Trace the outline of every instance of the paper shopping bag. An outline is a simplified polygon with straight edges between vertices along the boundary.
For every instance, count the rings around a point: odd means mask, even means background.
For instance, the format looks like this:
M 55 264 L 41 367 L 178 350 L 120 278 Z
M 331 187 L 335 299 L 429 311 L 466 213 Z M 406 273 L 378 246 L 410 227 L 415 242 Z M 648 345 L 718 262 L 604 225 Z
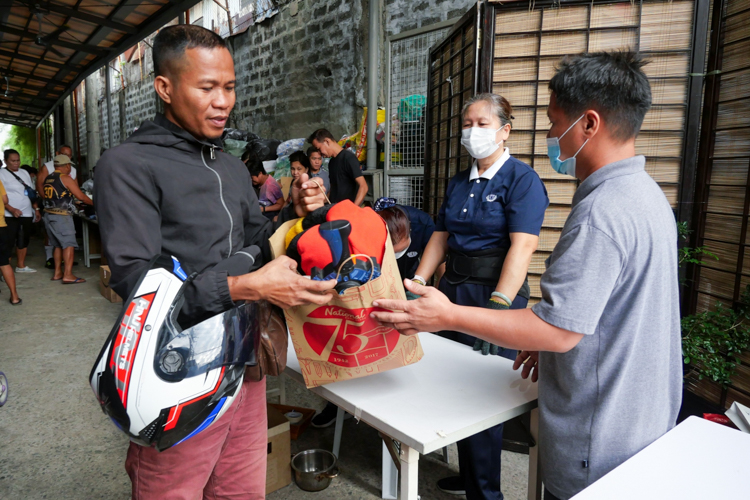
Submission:
M 406 299 L 390 237 L 386 237 L 386 251 L 383 257 L 380 276 L 360 287 L 348 289 L 341 295 L 336 295 L 330 303 L 324 306 L 312 305 L 294 307 L 284 311 L 292 341 L 307 388 L 319 386 L 338 381 L 362 377 L 415 363 L 422 358 L 423 352 L 418 336 L 403 336 L 393 329 L 381 325 L 368 315 L 375 309 L 372 304 L 377 299 Z M 283 224 L 269 240 L 274 257 L 285 255 L 285 239 L 288 231 L 298 221 L 294 220 Z

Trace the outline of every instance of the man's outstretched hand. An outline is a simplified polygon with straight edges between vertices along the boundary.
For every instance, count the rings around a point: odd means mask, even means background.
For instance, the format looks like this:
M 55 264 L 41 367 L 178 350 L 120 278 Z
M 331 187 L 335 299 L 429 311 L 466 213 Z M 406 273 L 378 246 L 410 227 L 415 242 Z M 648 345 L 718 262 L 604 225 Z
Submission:
M 538 378 L 538 359 L 539 351 L 524 351 L 526 350 L 520 352 L 514 362 L 513 369 L 516 370 L 523 365 L 521 375 L 523 379 L 527 379 L 530 373 L 532 382 L 537 382 Z
M 395 329 L 404 335 L 413 335 L 423 331 L 435 332 L 448 329 L 446 325 L 446 321 L 452 311 L 453 305 L 447 297 L 435 288 L 420 285 L 406 278 L 404 282 L 406 290 L 422 297 L 416 300 L 399 300 L 379 299 L 372 305 L 389 311 L 376 311 L 371 313 L 371 317 L 383 324 Z
M 331 291 L 336 284 L 336 280 L 322 281 L 314 281 L 297 273 L 297 263 L 288 257 L 280 256 L 256 271 L 242 276 L 228 278 L 231 297 L 233 301 L 244 300 L 266 300 L 284 309 L 300 305 L 313 304 L 323 305 L 329 302 L 335 292 Z
M 326 204 L 325 189 L 319 180 L 310 180 L 308 174 L 302 174 L 299 179 L 295 180 L 292 184 L 291 189 L 292 198 L 296 214 L 300 217 L 303 217 Z

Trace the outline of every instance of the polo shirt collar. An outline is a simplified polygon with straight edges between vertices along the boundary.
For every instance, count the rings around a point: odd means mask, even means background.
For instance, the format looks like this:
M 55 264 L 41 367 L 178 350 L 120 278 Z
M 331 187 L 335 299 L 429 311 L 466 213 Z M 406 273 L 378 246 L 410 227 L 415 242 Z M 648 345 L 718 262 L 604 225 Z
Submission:
M 503 165 L 510 157 L 509 149 L 506 147 L 501 157 L 489 168 L 480 176 L 478 173 L 478 169 L 476 161 L 472 165 L 469 181 L 473 181 L 479 178 L 481 178 L 489 180 L 493 178 Z
M 645 170 L 645 156 L 639 155 L 608 164 L 598 170 L 592 174 L 584 181 L 580 185 L 576 191 L 572 201 L 573 206 L 585 198 L 591 193 L 600 185 L 606 181 L 620 176 L 631 175 Z

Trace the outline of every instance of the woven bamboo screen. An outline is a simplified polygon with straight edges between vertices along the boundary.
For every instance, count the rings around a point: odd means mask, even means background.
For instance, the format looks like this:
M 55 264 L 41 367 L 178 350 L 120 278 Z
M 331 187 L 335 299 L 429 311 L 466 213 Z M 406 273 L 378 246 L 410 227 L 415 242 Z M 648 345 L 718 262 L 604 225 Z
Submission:
M 564 4 L 551 7 L 540 7 L 521 2 L 496 7 L 493 79 L 493 92 L 507 97 L 514 109 L 513 129 L 507 144 L 512 155 L 532 166 L 545 182 L 550 201 L 540 237 L 539 249 L 532 258 L 529 274 L 532 295 L 531 306 L 541 297 L 539 284 L 545 261 L 559 239 L 563 225 L 569 213 L 571 200 L 577 186 L 577 181 L 554 172 L 546 155 L 546 136 L 549 126 L 545 110 L 549 100 L 548 82 L 554 74 L 556 64 L 566 55 L 590 51 L 627 49 L 638 50 L 652 61 L 645 68 L 652 88 L 653 107 L 646 117 L 636 144 L 637 153 L 647 156 L 646 170 L 659 183 L 673 207 L 677 205 L 677 195 L 685 130 L 688 78 L 692 39 L 694 2 L 690 0 L 638 2 Z
M 430 98 L 428 103 L 426 141 L 427 146 L 425 168 L 425 211 L 435 218 L 442 204 L 449 180 L 461 170 L 468 168 L 471 164 L 471 159 L 460 143 L 462 125 L 460 115 L 464 102 L 474 95 L 476 88 L 475 75 L 477 64 L 476 8 L 473 8 L 450 33 L 448 37 L 431 52 L 430 67 Z
M 720 70 L 712 84 L 708 83 L 704 114 L 709 114 L 703 124 L 709 131 L 702 144 L 699 167 L 705 176 L 699 176 L 703 192 L 700 196 L 700 214 L 698 220 L 698 245 L 704 245 L 719 257 L 718 261 L 705 259 L 706 264 L 697 269 L 695 286 L 697 290 L 696 311 L 712 310 L 719 301 L 731 307 L 750 282 L 750 262 L 748 222 L 750 203 L 750 179 L 748 175 L 750 161 L 750 0 L 725 0 L 721 10 L 716 6 L 716 12 L 721 12 L 718 58 L 712 71 Z M 727 407 L 735 400 L 750 406 L 750 354 L 745 353 L 733 384 L 726 390 L 705 381 L 688 381 L 692 391 L 717 404 Z

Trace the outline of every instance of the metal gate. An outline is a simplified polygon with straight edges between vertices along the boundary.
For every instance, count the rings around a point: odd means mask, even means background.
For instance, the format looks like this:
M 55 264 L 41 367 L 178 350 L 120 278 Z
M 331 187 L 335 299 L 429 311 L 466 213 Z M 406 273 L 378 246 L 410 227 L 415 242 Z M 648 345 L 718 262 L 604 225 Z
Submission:
M 397 199 L 398 203 L 423 209 L 425 129 L 424 113 L 429 81 L 428 65 L 430 48 L 443 39 L 455 20 L 449 21 L 402 33 L 389 38 L 386 117 L 386 137 L 391 139 L 385 141 L 385 189 L 386 195 Z

